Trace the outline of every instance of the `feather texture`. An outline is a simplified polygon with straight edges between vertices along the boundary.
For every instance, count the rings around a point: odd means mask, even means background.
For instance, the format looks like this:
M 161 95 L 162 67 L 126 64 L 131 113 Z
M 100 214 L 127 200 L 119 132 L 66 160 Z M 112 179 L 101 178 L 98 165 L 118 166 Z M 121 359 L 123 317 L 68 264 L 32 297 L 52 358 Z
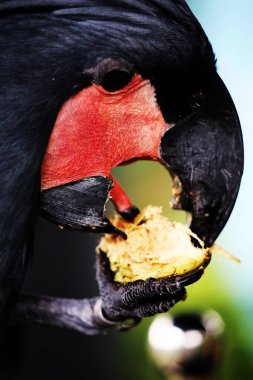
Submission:
M 40 185 L 40 168 L 49 137 L 59 110 L 64 103 L 85 81 L 84 73 L 88 69 L 95 67 L 102 59 L 120 57 L 132 63 L 138 73 L 158 84 L 161 77 L 164 82 L 163 88 L 170 84 L 170 93 L 176 94 L 176 89 L 180 83 L 180 94 L 187 94 L 189 81 L 199 84 L 209 71 L 215 71 L 215 62 L 212 49 L 200 25 L 189 9 L 185 1 L 131 0 L 65 0 L 46 0 L 42 1 L 28 0 L 9 0 L 0 2 L 0 211 L 1 215 L 0 224 L 0 314 L 11 295 L 18 291 L 24 275 L 26 253 L 31 251 L 32 237 L 36 218 Z M 157 99 L 163 111 L 170 102 L 170 98 L 164 103 L 163 91 L 157 91 Z

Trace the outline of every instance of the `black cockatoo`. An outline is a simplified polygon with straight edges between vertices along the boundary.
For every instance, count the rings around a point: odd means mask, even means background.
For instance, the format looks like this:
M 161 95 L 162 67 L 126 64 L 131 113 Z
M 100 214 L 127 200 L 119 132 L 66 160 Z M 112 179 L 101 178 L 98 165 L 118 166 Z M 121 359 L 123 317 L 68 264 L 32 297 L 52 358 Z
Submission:
M 135 320 L 167 310 L 185 296 L 185 287 L 200 278 L 202 271 L 181 278 L 139 281 L 124 285 L 114 282 L 106 260 L 101 253 L 96 267 L 101 297 L 88 300 L 72 300 L 20 295 L 19 291 L 25 274 L 26 263 L 31 254 L 34 228 L 38 213 L 67 228 L 104 232 L 117 232 L 103 215 L 105 203 L 110 195 L 118 211 L 128 220 L 139 212 L 110 174 L 111 169 L 121 164 L 144 158 L 157 160 L 167 167 L 180 191 L 173 205 L 192 213 L 191 229 L 210 247 L 224 226 L 232 210 L 238 191 L 243 168 L 243 151 L 241 131 L 236 111 L 227 89 L 217 73 L 213 50 L 203 30 L 184 0 L 2 0 L 0 4 L 0 135 L 1 152 L 0 169 L 0 308 L 1 322 L 33 320 L 37 322 L 69 327 L 88 333 L 93 333 L 131 318 Z

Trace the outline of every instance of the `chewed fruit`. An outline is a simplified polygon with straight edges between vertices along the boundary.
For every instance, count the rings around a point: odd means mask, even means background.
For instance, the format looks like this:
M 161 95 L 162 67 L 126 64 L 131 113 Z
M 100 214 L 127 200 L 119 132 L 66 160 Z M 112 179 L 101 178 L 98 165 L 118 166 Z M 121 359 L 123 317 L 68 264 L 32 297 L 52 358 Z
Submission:
M 131 224 L 118 215 L 111 219 L 111 223 L 119 229 L 125 232 L 127 240 L 118 235 L 110 234 L 105 234 L 102 238 L 96 250 L 106 252 L 110 262 L 111 268 L 115 275 L 114 280 L 122 283 L 131 282 L 137 280 L 144 280 L 151 277 L 154 278 L 168 277 L 180 275 L 181 276 L 193 272 L 202 266 L 206 266 L 209 262 L 211 257 L 210 249 L 204 247 L 204 243 L 188 228 L 180 223 L 169 221 L 166 217 L 162 215 L 162 209 L 154 206 L 147 206 L 135 219 Z M 198 241 L 199 248 L 192 244 L 191 236 Z

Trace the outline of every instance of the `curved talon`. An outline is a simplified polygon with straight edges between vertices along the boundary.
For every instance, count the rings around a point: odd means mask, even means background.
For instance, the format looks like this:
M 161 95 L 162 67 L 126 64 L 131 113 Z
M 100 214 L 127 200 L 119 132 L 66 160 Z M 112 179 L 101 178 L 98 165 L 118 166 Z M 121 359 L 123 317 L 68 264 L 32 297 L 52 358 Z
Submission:
M 201 278 L 204 273 L 204 267 L 200 267 L 197 271 L 191 274 L 184 277 L 181 277 L 178 281 L 181 287 L 184 287 L 192 284 L 196 282 Z

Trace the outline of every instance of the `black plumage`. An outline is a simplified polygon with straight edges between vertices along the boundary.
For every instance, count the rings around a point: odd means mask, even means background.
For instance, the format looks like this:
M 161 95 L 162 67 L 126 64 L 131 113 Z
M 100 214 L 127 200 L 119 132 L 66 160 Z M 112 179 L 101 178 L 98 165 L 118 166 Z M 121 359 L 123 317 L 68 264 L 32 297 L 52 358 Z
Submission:
M 32 237 L 37 214 L 40 189 L 40 168 L 49 137 L 60 109 L 64 102 L 81 89 L 91 85 L 92 79 L 92 70 L 104 59 L 123 59 L 132 64 L 135 71 L 151 81 L 156 90 L 157 101 L 166 121 L 175 124 L 184 120 L 197 111 L 216 75 L 215 59 L 212 48 L 202 28 L 184 0 L 108 0 L 40 1 L 1 1 L 0 8 L 0 144 L 1 148 L 0 173 L 0 261 L 0 312 L 2 316 L 9 300 L 16 299 L 9 296 L 17 294 L 25 272 L 25 262 L 32 248 Z M 240 156 L 238 163 L 238 183 L 242 170 L 242 160 Z M 240 132 L 236 131 L 235 137 L 238 141 L 239 150 L 242 150 Z M 171 158 L 164 154 L 169 167 Z M 235 199 L 235 193 L 230 206 L 230 211 Z M 188 185 L 188 193 L 192 190 Z

